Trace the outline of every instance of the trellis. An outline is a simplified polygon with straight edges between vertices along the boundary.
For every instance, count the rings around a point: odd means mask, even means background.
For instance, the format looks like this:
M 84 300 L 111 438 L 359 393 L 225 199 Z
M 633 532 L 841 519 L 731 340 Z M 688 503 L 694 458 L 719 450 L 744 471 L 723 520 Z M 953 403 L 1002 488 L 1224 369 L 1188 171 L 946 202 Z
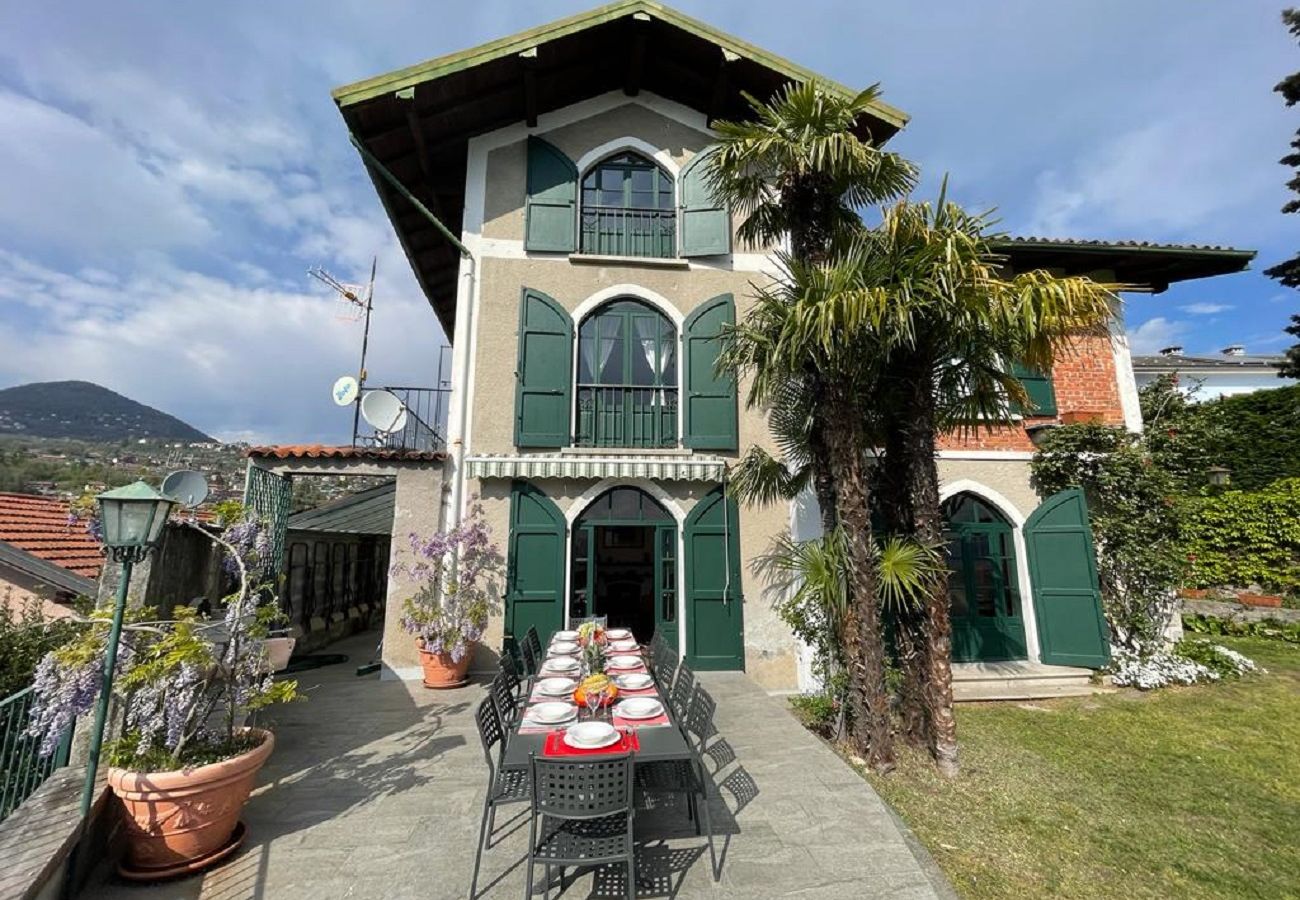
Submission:
M 244 505 L 269 526 L 273 566 L 270 570 L 279 574 L 282 568 L 287 522 L 291 507 L 292 489 L 292 476 L 280 475 L 256 466 L 250 466 L 247 472 L 244 499 Z

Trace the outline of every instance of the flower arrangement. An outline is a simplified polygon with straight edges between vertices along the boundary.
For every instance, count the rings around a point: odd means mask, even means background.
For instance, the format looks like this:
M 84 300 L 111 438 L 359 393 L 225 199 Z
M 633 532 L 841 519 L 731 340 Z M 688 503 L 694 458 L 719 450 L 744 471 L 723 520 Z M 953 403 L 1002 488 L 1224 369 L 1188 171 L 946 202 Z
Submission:
M 501 554 L 484 519 L 482 505 L 476 501 L 472 503 L 464 520 L 456 528 L 424 538 L 414 532 L 408 536 L 414 563 L 394 566 L 394 574 L 406 576 L 414 585 L 414 592 L 404 601 L 401 623 L 404 630 L 420 639 L 426 652 L 446 655 L 459 664 L 482 637 L 497 605 L 493 589 L 495 577 L 503 566 Z
M 160 619 L 154 608 L 127 609 L 118 651 L 114 693 L 123 710 L 122 735 L 106 744 L 106 755 L 111 766 L 138 771 L 173 771 L 239 756 L 261 739 L 242 730 L 243 719 L 253 710 L 297 698 L 296 681 L 274 681 L 269 674 L 263 640 L 283 617 L 274 595 L 266 526 L 247 518 L 227 529 L 226 538 L 202 531 L 226 551 L 224 562 L 237 577 L 238 590 L 224 598 L 225 612 L 221 620 L 204 620 L 192 606 L 176 606 L 170 619 Z M 79 634 L 65 645 L 43 656 L 34 678 L 35 699 L 28 732 L 41 739 L 41 753 L 49 755 L 73 720 L 94 708 L 100 689 L 113 610 L 111 603 L 97 607 L 80 622 Z

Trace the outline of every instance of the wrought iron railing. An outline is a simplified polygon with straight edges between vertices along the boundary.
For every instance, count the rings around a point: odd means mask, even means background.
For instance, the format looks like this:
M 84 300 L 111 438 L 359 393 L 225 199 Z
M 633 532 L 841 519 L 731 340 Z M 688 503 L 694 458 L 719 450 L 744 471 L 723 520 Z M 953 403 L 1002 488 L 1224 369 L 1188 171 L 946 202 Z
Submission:
M 676 257 L 676 210 L 670 209 L 623 207 L 611 207 L 584 205 L 581 212 L 581 252 L 591 254 L 667 258 Z
M 676 387 L 650 387 L 629 385 L 586 384 L 578 383 L 577 388 L 577 445 L 585 447 L 636 448 L 670 448 L 677 446 L 677 420 L 678 392 Z
M 394 393 L 405 407 L 407 413 L 404 425 L 400 430 L 386 433 L 375 432 L 363 419 L 358 418 L 353 437 L 353 445 L 387 449 L 428 452 L 444 450 L 446 446 L 446 431 L 450 394 L 449 387 L 427 388 L 388 386 L 378 389 Z
M 67 764 L 72 736 L 72 727 L 67 728 L 54 753 L 46 757 L 39 755 L 40 739 L 27 734 L 30 711 L 34 698 L 34 690 L 30 687 L 0 700 L 0 820 L 4 819 L 36 790 L 55 769 Z

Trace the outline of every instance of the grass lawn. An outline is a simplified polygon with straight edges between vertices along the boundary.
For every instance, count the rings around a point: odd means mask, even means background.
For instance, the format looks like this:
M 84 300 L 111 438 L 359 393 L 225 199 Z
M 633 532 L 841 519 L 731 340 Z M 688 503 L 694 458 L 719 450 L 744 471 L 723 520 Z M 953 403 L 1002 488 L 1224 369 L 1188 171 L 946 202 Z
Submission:
M 1267 668 L 1270 674 L 1213 685 L 1024 703 L 961 705 L 957 712 L 963 774 L 953 783 L 938 778 L 927 760 L 905 755 L 896 774 L 868 779 L 912 827 L 964 898 L 1068 897 L 1073 898 L 1300 897 L 1300 645 L 1249 638 L 1217 638 Z

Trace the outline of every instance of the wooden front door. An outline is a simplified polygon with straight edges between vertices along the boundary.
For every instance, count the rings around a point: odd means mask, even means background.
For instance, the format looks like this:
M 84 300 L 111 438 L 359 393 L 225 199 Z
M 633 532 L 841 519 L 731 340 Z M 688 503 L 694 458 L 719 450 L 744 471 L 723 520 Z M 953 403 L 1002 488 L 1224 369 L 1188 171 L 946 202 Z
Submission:
M 1095 555 L 1083 491 L 1072 489 L 1054 495 L 1043 502 L 1026 523 L 1024 532 L 1029 560 L 1042 662 L 1050 664 L 1103 668 L 1109 660 L 1109 631 L 1103 615 Z
M 959 662 L 1016 660 L 1026 658 L 1027 652 L 1021 598 L 1019 592 L 1013 528 L 994 508 L 972 494 L 962 493 L 951 498 L 943 504 L 947 526 L 950 613 L 952 624 L 952 659 Z
M 720 486 L 700 500 L 687 517 L 684 534 L 686 590 L 686 658 L 693 668 L 700 670 L 744 670 L 743 599 L 741 583 L 738 510 L 734 499 L 725 498 Z
M 510 528 L 505 605 L 505 639 L 508 650 L 519 643 L 530 626 L 536 627 L 543 646 L 547 645 L 552 634 L 563 626 L 564 607 L 565 521 L 560 509 L 543 493 L 526 481 L 515 481 L 511 490 Z

